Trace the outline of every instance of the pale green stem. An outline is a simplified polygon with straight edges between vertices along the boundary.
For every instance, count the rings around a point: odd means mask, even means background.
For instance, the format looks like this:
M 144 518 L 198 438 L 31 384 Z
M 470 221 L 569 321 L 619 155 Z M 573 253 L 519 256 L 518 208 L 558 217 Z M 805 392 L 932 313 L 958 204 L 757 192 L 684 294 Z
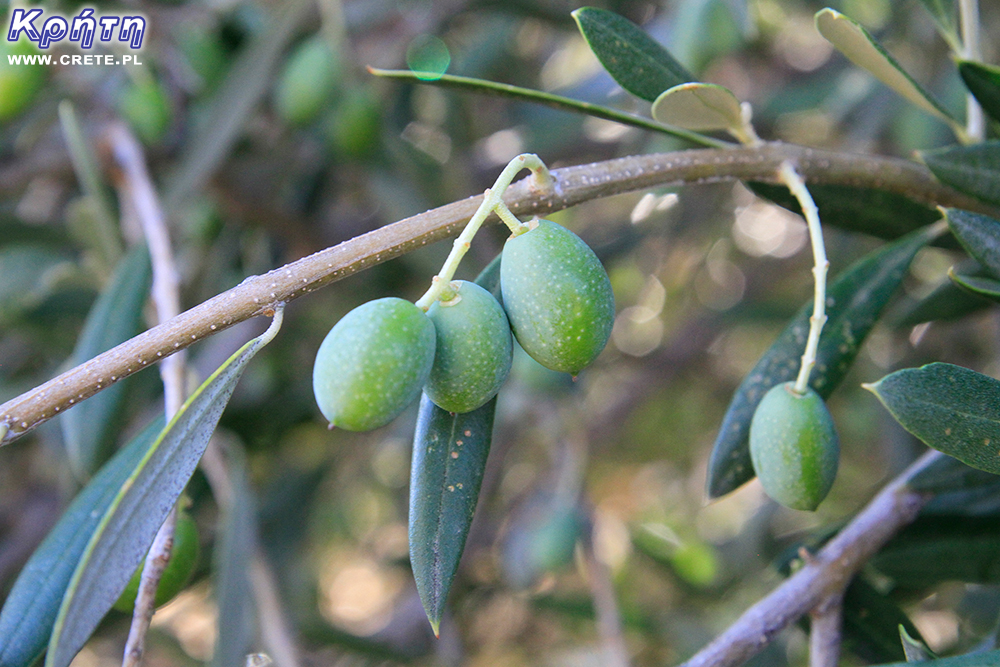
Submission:
M 512 159 L 498 177 L 493 187 L 485 191 L 483 201 L 462 232 L 454 241 L 452 249 L 438 274 L 433 277 L 431 286 L 415 305 L 425 311 L 447 291 L 461 261 L 471 245 L 471 241 L 491 212 L 495 212 L 508 227 L 514 236 L 527 232 L 529 227 L 515 217 L 502 200 L 503 195 L 517 174 L 523 169 L 530 169 L 534 177 L 534 189 L 541 191 L 554 191 L 555 183 L 544 163 L 535 154 L 521 154 Z
M 978 0 L 960 0 L 959 6 L 963 45 L 963 59 L 980 62 L 982 58 L 980 42 L 980 26 Z M 967 97 L 966 133 L 971 141 L 975 142 L 982 141 L 985 136 L 985 121 L 983 111 L 975 97 L 970 92 Z
M 825 312 L 826 290 L 826 279 L 829 263 L 826 256 L 818 210 L 802 178 L 795 169 L 791 162 L 785 161 L 780 165 L 779 176 L 798 201 L 806 221 L 811 241 L 814 258 L 813 272 L 815 285 L 813 314 L 810 318 L 810 326 L 805 350 L 802 356 L 801 365 L 793 390 L 799 394 L 804 394 L 807 388 L 810 374 L 816 360 L 816 354 L 821 332 L 827 318 Z

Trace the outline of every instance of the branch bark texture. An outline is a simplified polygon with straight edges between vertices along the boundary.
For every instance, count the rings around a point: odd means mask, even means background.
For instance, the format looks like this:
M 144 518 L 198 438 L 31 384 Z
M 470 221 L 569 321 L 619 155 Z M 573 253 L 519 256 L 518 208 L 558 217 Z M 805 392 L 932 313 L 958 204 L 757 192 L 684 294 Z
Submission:
M 412 216 L 319 252 L 262 275 L 249 277 L 237 286 L 209 300 L 0 406 L 0 444 L 8 443 L 111 384 L 225 328 L 268 311 L 277 303 L 290 301 L 326 285 L 427 244 L 456 235 L 478 208 L 483 196 L 476 196 Z M 928 204 L 984 210 L 982 204 L 937 182 L 926 168 L 914 162 L 897 159 L 816 150 L 787 144 L 773 143 L 750 147 L 693 150 L 671 153 L 635 156 L 552 170 L 557 185 L 555 194 L 533 191 L 530 177 L 510 186 L 504 199 L 515 215 L 543 215 L 600 197 L 661 186 L 748 180 L 778 183 L 778 168 L 783 161 L 791 161 L 808 182 L 858 186 L 886 190 Z

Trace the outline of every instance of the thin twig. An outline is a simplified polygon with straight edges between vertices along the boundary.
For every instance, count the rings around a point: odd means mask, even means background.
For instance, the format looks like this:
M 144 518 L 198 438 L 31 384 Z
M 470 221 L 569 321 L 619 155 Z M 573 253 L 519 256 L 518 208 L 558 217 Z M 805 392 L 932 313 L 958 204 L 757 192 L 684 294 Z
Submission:
M 810 636 L 810 667 L 837 667 L 839 660 L 842 636 L 842 594 L 836 594 L 811 613 Z
M 963 46 L 962 57 L 967 60 L 978 62 L 982 59 L 980 40 L 980 24 L 978 0 L 960 0 L 959 7 Z M 985 119 L 983 110 L 978 101 L 970 92 L 966 94 L 966 132 L 970 140 L 974 142 L 982 141 L 985 136 Z
M 108 129 L 108 140 L 116 165 L 122 171 L 119 186 L 122 198 L 128 200 L 142 228 L 151 257 L 153 277 L 152 294 L 158 322 L 166 322 L 180 314 L 179 281 L 165 218 L 146 166 L 145 156 L 137 140 L 125 126 L 116 123 Z M 137 667 L 142 661 L 145 639 L 155 608 L 156 594 L 161 577 L 170 559 L 178 511 L 174 508 L 159 529 L 146 557 L 135 602 L 132 621 L 123 656 L 123 667 Z M 180 409 L 185 399 L 185 354 L 182 352 L 162 360 L 160 364 L 160 373 L 164 387 L 165 417 L 168 422 Z
M 427 244 L 457 234 L 482 202 L 482 196 L 475 196 L 416 215 L 308 256 L 264 275 L 249 277 L 237 286 L 0 406 L 0 421 L 10 427 L 0 444 L 9 443 L 62 411 L 115 382 L 214 333 L 262 313 L 277 302 L 290 301 L 326 285 Z M 778 143 L 769 143 L 762 146 L 696 150 L 629 157 L 551 171 L 557 187 L 555 194 L 539 191 L 529 177 L 510 186 L 504 199 L 514 214 L 541 215 L 606 196 L 658 186 L 749 180 L 777 183 L 777 169 L 784 160 L 794 160 L 802 176 L 809 182 L 867 187 L 903 195 L 928 204 L 957 207 L 996 215 L 996 210 L 938 183 L 924 166 L 899 159 L 823 151 Z
M 913 521 L 930 496 L 907 487 L 907 480 L 943 455 L 930 450 L 880 491 L 838 535 L 831 540 L 797 572 L 749 609 L 725 631 L 681 667 L 737 667 L 768 645 L 778 633 L 802 616 L 842 593 L 860 568 L 899 530 Z
M 594 541 L 593 528 L 583 540 L 583 551 L 587 574 L 593 600 L 597 628 L 601 643 L 603 656 L 602 664 L 608 667 L 629 667 L 628 651 L 625 642 L 620 612 L 616 599 L 610 568 L 597 556 Z

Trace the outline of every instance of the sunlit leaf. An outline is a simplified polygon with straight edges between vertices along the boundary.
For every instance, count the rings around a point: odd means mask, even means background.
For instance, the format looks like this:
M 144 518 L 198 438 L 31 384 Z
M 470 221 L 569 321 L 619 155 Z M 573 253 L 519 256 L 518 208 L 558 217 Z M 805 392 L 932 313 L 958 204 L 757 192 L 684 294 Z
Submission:
M 1000 141 L 993 140 L 967 146 L 957 145 L 934 150 L 921 151 L 919 155 L 926 165 L 940 181 L 962 192 L 992 204 L 1000 204 Z
M 938 233 L 926 228 L 886 245 L 858 261 L 840 273 L 827 289 L 827 322 L 817 350 L 817 363 L 810 377 L 810 385 L 824 398 L 829 396 L 846 374 L 865 339 L 899 285 L 916 253 Z M 749 426 L 754 412 L 763 395 L 774 385 L 796 378 L 807 336 L 812 308 L 811 299 L 798 312 L 792 321 L 756 364 L 737 389 L 726 412 L 710 458 L 707 485 L 708 497 L 716 498 L 732 491 L 754 477 L 748 444 Z
M 695 131 L 727 131 L 742 141 L 747 140 L 740 103 L 733 93 L 724 87 L 712 84 L 694 83 L 685 83 L 667 90 L 657 97 L 652 107 L 652 115 L 657 121 Z
M 1000 68 L 991 65 L 970 61 L 963 60 L 958 62 L 959 72 L 966 86 L 989 116 L 995 120 L 1000 120 Z
M 143 308 L 149 291 L 151 272 L 149 253 L 144 245 L 138 245 L 129 251 L 117 268 L 109 283 L 91 308 L 73 353 L 68 363 L 72 366 L 79 365 L 137 334 L 140 328 Z M 113 444 L 118 424 L 118 417 L 127 386 L 127 380 L 115 384 L 62 414 L 60 421 L 70 464 L 78 477 L 86 480 L 108 455 Z
M 163 419 L 158 419 L 125 446 L 101 468 L 79 493 L 25 565 L 0 610 L 0 665 L 7 667 L 29 667 L 40 657 L 47 645 L 66 589 L 82 554 L 104 514 L 136 467 L 156 440 L 163 427 Z
M 47 650 L 45 667 L 67 667 L 116 600 L 148 550 L 160 526 L 180 495 L 197 465 L 238 380 L 252 357 L 273 338 L 280 326 L 280 310 L 266 332 L 242 347 L 208 378 L 185 403 L 139 462 L 101 518 L 78 563 L 63 598 Z
M 630 114 L 607 107 L 580 101 L 541 91 L 474 78 L 445 74 L 434 80 L 421 79 L 414 72 L 406 70 L 388 70 L 369 68 L 369 73 L 382 77 L 406 80 L 410 82 L 513 98 L 539 104 L 566 111 L 583 114 L 685 139 L 693 143 L 709 147 L 724 147 L 732 144 L 686 130 L 682 128 L 666 125 L 647 118 Z
M 899 64 L 870 34 L 863 26 L 841 13 L 826 7 L 815 15 L 816 26 L 821 35 L 856 65 L 868 71 L 874 76 L 913 104 L 951 124 L 956 122 L 946 110 L 904 70 Z
M 601 64 L 622 88 L 642 99 L 652 102 L 664 91 L 680 84 L 696 80 L 669 52 L 645 32 L 629 20 L 611 11 L 590 7 L 584 7 L 571 12 L 582 34 Z
M 962 367 L 944 363 L 934 363 L 918 368 L 898 371 L 864 387 L 873 392 L 902 426 L 929 446 L 951 456 L 973 467 L 995 474 L 1000 474 L 1000 381 Z

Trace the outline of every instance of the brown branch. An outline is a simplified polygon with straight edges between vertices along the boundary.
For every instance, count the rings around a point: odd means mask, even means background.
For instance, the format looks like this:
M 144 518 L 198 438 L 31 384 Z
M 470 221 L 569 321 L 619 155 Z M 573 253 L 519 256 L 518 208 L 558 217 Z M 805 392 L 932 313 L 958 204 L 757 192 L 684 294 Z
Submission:
M 293 300 L 323 286 L 427 244 L 456 234 L 478 207 L 482 196 L 476 196 L 416 215 L 355 238 L 259 276 L 250 277 L 237 286 L 0 406 L 0 445 L 10 442 L 66 409 L 115 382 L 218 331 L 258 315 L 278 302 Z M 983 205 L 938 183 L 924 166 L 904 160 L 816 150 L 773 142 L 755 147 L 696 150 L 630 157 L 553 170 L 558 187 L 555 195 L 533 191 L 527 178 L 510 187 L 504 200 L 515 214 L 545 214 L 597 198 L 659 186 L 746 180 L 777 182 L 776 172 L 782 161 L 791 159 L 809 182 L 871 187 L 903 195 L 925 203 L 984 211 Z
M 800 617 L 841 596 L 855 574 L 899 530 L 913 521 L 930 496 L 907 487 L 907 482 L 915 473 L 943 455 L 932 450 L 919 459 L 875 496 L 863 510 L 797 572 L 749 609 L 725 631 L 681 667 L 737 667 L 768 645 L 777 634 Z

